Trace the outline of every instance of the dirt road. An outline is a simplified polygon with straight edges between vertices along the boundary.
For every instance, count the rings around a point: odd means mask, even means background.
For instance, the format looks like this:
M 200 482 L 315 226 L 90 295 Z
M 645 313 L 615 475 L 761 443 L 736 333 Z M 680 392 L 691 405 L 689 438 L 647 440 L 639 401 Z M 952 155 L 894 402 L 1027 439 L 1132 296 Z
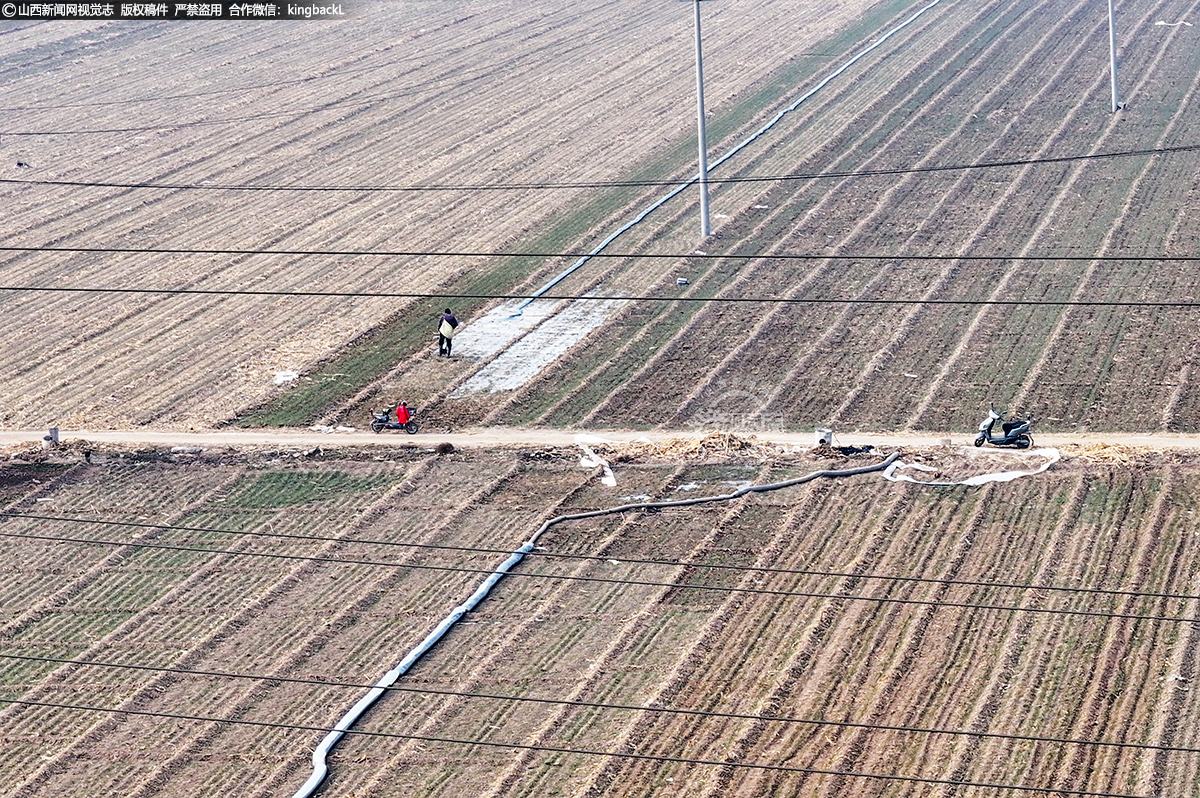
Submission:
M 591 431 L 533 428 L 487 427 L 449 433 L 421 432 L 414 436 L 395 432 L 374 433 L 362 429 L 326 432 L 318 429 L 205 430 L 183 431 L 143 429 L 107 430 L 59 430 L 60 443 L 84 440 L 102 446 L 229 448 L 278 447 L 434 446 L 447 442 L 458 448 L 573 446 L 579 440 L 623 442 L 645 439 L 656 441 L 675 438 L 694 438 L 703 436 L 706 431 L 692 430 L 651 431 L 599 430 Z M 1059 447 L 1105 443 L 1154 449 L 1200 450 L 1200 434 L 1073 433 L 1037 435 L 1035 445 Z M 836 433 L 833 444 L 840 446 L 919 447 L 950 444 L 969 446 L 975 435 L 966 433 L 913 432 L 909 433 Z M 813 432 L 760 432 L 742 434 L 780 445 L 810 447 L 814 442 Z M 47 435 L 47 430 L 0 431 L 0 446 L 7 447 L 37 443 Z

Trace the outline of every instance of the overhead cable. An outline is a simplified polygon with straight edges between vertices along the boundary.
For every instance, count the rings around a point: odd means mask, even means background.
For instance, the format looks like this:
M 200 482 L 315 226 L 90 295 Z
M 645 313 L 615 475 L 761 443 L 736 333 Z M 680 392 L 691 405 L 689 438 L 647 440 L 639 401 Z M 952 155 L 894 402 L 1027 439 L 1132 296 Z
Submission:
M 863 573 L 858 573 L 719 563 L 655 560 L 621 557 L 620 564 L 646 566 L 677 567 L 799 576 L 924 583 L 939 585 L 1007 589 L 1134 598 L 1174 599 L 1188 601 L 1200 601 L 1200 595 L 1043 584 L 1031 584 Z M 404 548 L 472 554 L 508 554 L 506 549 L 374 539 L 350 539 L 328 536 L 306 535 L 274 531 L 230 530 L 211 527 L 24 513 L 9 510 L 0 512 L 0 518 L 6 517 L 65 523 L 212 534 L 321 543 L 336 543 L 393 548 Z M 533 558 L 611 562 L 611 556 L 556 552 L 537 547 L 526 556 Z
M 277 90 L 284 87 L 333 80 L 344 82 L 347 76 L 385 70 L 395 70 L 397 66 L 414 61 L 424 65 L 429 57 L 423 53 L 405 58 L 390 57 L 386 63 L 353 67 L 338 67 L 331 71 L 287 79 L 283 78 L 266 83 L 248 84 L 199 91 L 128 98 L 108 98 L 101 100 L 1 107 L 0 112 L 12 113 L 57 110 L 72 108 L 94 107 L 148 103 L 159 104 L 171 100 L 230 95 L 242 95 L 250 91 L 264 89 Z M 484 66 L 475 71 L 495 68 Z M 406 89 L 414 88 L 408 85 Z
M 821 775 L 950 786 L 957 788 L 972 787 L 1012 791 L 1078 796 L 1082 798 L 1151 798 L 1141 795 L 1092 791 L 1058 787 L 987 782 L 821 769 L 779 764 L 681 757 L 632 752 L 622 752 L 475 739 L 462 739 L 355 729 L 343 730 L 346 735 L 439 744 L 487 747 L 526 751 L 693 765 L 816 775 Z M 117 714 L 173 720 L 238 725 L 294 731 L 331 732 L 327 727 L 226 717 L 218 717 L 50 702 L 0 697 L 0 702 L 23 706 Z
M 1034 255 L 992 254 L 935 255 L 915 253 L 830 253 L 744 252 L 716 253 L 693 251 L 684 253 L 624 252 L 603 252 L 589 256 L 595 259 L 691 260 L 700 261 L 733 260 L 829 261 L 1003 262 L 1082 262 L 1117 263 L 1200 262 L 1200 254 L 1173 255 L 1161 253 L 1139 255 L 1051 254 Z M 534 251 L 361 250 L 311 249 L 124 247 L 115 246 L 99 247 L 42 245 L 0 245 L 0 252 L 27 252 L 81 254 L 143 254 L 326 257 L 401 257 L 565 259 L 581 257 L 586 253 Z
M 675 187 L 683 183 L 690 186 L 695 178 L 647 180 L 573 181 L 394 185 L 320 185 L 173 183 L 150 181 L 123 182 L 50 179 L 0 178 L 0 184 L 89 188 L 142 189 L 182 191 L 323 192 L 471 192 L 658 187 Z M 1184 144 L 1172 146 L 1071 155 L 1008 159 L 972 163 L 845 170 L 723 177 L 708 176 L 708 184 L 768 183 L 896 176 L 1062 164 L 1123 158 L 1167 155 L 1200 151 L 1200 144 Z
M 1200 754 L 1200 748 L 1156 745 L 1147 743 L 1079 739 L 1002 733 L 987 731 L 904 726 L 788 716 L 756 715 L 666 706 L 632 705 L 541 697 L 458 691 L 398 684 L 385 688 L 390 692 L 397 692 L 465 699 L 474 699 L 668 715 L 845 728 L 864 730 L 969 737 L 1012 741 L 1146 750 L 1166 753 Z M 159 673 L 167 675 L 285 683 L 336 688 L 358 689 L 371 688 L 370 684 L 259 674 L 237 673 L 100 661 L 0 653 L 0 659 Z
M 1060 307 L 1114 307 L 1160 309 L 1187 309 L 1200 308 L 1200 300 L 1129 300 L 1041 299 L 1035 300 L 1015 298 L 1001 299 L 975 298 L 948 299 L 912 298 L 864 298 L 820 296 L 810 297 L 769 297 L 613 295 L 542 294 L 539 299 L 549 301 L 661 302 L 713 304 L 733 304 L 737 303 L 799 305 L 975 306 Z M 15 292 L 95 294 L 229 296 L 250 297 L 278 297 L 377 298 L 422 300 L 433 299 L 527 301 L 529 297 L 523 294 L 477 294 L 450 292 L 419 293 L 415 292 L 206 289 L 114 288 L 70 286 L 32 286 L 0 285 L 0 292 Z
M 643 580 L 547 573 L 522 572 L 510 574 L 522 578 L 643 587 L 649 587 L 796 598 L 821 599 L 984 611 L 1023 612 L 1055 616 L 1076 616 L 1114 620 L 1153 621 L 1179 623 L 1200 623 L 1200 617 L 1134 614 L 1070 609 L 984 604 L 940 600 L 879 597 L 841 593 L 829 593 Z M 245 557 L 338 565 L 350 565 L 479 575 L 492 574 L 494 569 L 438 565 L 365 559 L 223 549 L 177 544 L 168 544 L 143 541 L 127 541 L 20 533 L 0 532 L 0 537 L 95 546 L 144 548 L 235 557 Z

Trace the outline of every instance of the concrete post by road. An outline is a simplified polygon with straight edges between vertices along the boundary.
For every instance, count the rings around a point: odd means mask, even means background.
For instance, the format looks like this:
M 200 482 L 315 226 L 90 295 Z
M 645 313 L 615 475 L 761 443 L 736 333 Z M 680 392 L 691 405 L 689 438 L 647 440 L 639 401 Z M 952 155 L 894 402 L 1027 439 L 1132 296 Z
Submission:
M 1117 71 L 1116 39 L 1115 34 L 1115 17 L 1114 13 L 1113 0 L 1108 0 L 1109 30 L 1111 77 L 1112 110 L 1115 114 L 1120 108 L 1120 100 L 1118 88 Z
M 707 178 L 708 170 L 706 146 L 706 136 L 701 36 L 700 0 L 693 0 L 695 15 L 695 40 L 697 91 L 699 170 L 701 230 L 701 238 L 707 238 L 710 234 L 709 205 Z

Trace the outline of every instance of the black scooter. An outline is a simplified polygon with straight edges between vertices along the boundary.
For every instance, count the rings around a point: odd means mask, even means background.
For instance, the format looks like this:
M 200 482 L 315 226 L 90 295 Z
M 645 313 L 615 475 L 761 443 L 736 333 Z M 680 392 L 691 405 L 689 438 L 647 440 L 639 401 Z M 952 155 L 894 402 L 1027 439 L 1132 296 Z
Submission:
M 1029 432 L 1034 421 L 1032 417 L 1022 420 L 1003 421 L 1003 414 L 996 411 L 994 406 L 990 406 L 989 414 L 978 427 L 979 435 L 974 441 L 974 446 L 979 447 L 986 443 L 998 446 L 1012 446 L 1019 449 L 1027 449 L 1033 445 L 1033 440 Z M 993 427 L 997 421 L 1002 421 L 1001 428 L 1003 434 L 999 435 L 993 434 Z
M 379 433 L 385 429 L 398 430 L 402 429 L 409 434 L 416 434 L 419 430 L 419 425 L 415 420 L 410 418 L 406 423 L 402 424 L 397 421 L 392 419 L 390 410 L 385 410 L 381 412 L 371 411 L 372 420 L 371 427 L 375 433 Z

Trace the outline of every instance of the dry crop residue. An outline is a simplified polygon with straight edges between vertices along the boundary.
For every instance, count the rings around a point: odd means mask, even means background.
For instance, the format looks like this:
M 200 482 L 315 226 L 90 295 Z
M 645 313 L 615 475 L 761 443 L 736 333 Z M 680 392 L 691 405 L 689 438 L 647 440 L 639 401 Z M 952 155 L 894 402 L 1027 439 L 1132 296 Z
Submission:
M 635 441 L 624 443 L 601 442 L 591 445 L 596 451 L 620 459 L 660 458 L 665 459 L 692 459 L 734 457 L 756 458 L 778 456 L 784 448 L 759 440 L 754 436 L 745 436 L 724 432 L 713 432 L 697 437 L 683 437 L 657 441 Z
M 1200 388 L 1193 353 L 1200 350 L 1200 327 L 1188 322 L 1195 309 L 1004 304 L 1019 297 L 1041 302 L 1187 302 L 1199 296 L 1195 272 L 1169 256 L 1187 256 L 1200 234 L 1199 193 L 1184 176 L 1196 172 L 1196 152 L 1105 158 L 1089 157 L 1170 145 L 1200 111 L 1200 48 L 1185 45 L 1187 28 L 1158 29 L 1125 67 L 1141 107 L 1113 116 L 1104 101 L 1106 75 L 1072 67 L 1106 41 L 1106 22 L 1087 2 L 945 5 L 892 47 L 907 69 L 867 69 L 798 110 L 741 165 L 749 172 L 782 173 L 802 163 L 805 174 L 854 172 L 854 177 L 782 182 L 738 203 L 703 250 L 712 256 L 737 254 L 735 269 L 722 260 L 682 258 L 676 267 L 695 279 L 671 295 L 738 299 L 728 303 L 632 303 L 580 352 L 563 360 L 491 417 L 510 423 L 685 427 L 736 418 L 747 429 L 809 429 L 819 426 L 871 429 L 972 429 L 988 403 L 1037 411 L 1040 430 L 1071 430 L 1075 425 L 1140 431 L 1197 429 Z M 684 237 L 695 219 L 680 213 L 655 225 L 656 234 Z M 1016 152 L 1028 164 L 930 172 L 927 168 L 1014 160 Z M 1144 31 L 1162 6 L 1140 8 L 1126 24 Z M 745 303 L 752 296 L 815 301 Z M 1078 162 L 1036 163 L 1068 153 L 1082 157 Z M 1089 262 L 1087 254 L 1133 259 Z M 640 274 L 647 264 L 631 261 L 628 274 Z
M 1127 466 L 1068 459 L 1037 477 L 976 489 L 932 489 L 864 476 L 694 508 L 592 519 L 554 528 L 538 552 L 409 676 L 373 710 L 362 730 L 386 736 L 351 736 L 340 749 L 323 795 L 520 795 L 544 792 L 567 779 L 577 794 L 631 796 L 654 790 L 700 794 L 877 794 L 882 780 L 817 772 L 872 773 L 908 790 L 921 778 L 1141 795 L 1184 794 L 1200 773 L 1187 748 L 1200 711 L 1189 685 L 1196 677 L 1200 519 L 1193 513 L 1200 463 L 1182 457 Z M 77 538 L 72 543 L 3 536 L 4 656 L 74 658 L 108 665 L 5 659 L 0 695 L 7 698 L 166 713 L 161 717 L 14 705 L 0 706 L 7 750 L 0 772 L 20 798 L 94 793 L 152 797 L 166 785 L 191 795 L 278 796 L 302 783 L 319 732 L 256 723 L 328 727 L 360 693 L 335 683 L 370 684 L 470 590 L 495 559 L 551 516 L 614 505 L 627 493 L 659 497 L 727 493 L 731 483 L 764 483 L 839 464 L 807 455 L 738 457 L 743 441 L 725 439 L 725 456 L 653 453 L 616 464 L 618 489 L 600 486 L 570 452 L 393 452 L 388 461 L 308 460 L 273 454 L 228 458 L 103 459 L 9 497 L 12 510 L 88 520 L 145 520 L 170 526 L 130 527 L 7 518 L 2 531 Z M 948 474 L 972 457 L 926 458 Z M 676 762 L 672 758 L 739 762 L 725 767 Z M 121 663 L 193 671 L 126 671 Z M 1105 744 L 1135 739 L 1155 752 Z
M 288 25 L 242 21 L 235 37 L 218 25 L 156 31 L 132 25 L 103 35 L 73 26 L 4 36 L 0 44 L 5 95 L 22 100 L 8 111 L 4 156 L 31 164 L 18 176 L 31 182 L 3 185 L 7 245 L 30 248 L 1 254 L 9 286 L 220 291 L 344 292 L 342 297 L 8 292 L 0 319 L 0 391 L 7 399 L 0 425 L 41 425 L 46 417 L 71 425 L 208 425 L 271 396 L 277 372 L 309 372 L 366 331 L 415 311 L 412 299 L 366 297 L 362 294 L 450 291 L 462 274 L 493 270 L 501 275 L 481 290 L 506 293 L 558 265 L 543 259 L 518 267 L 488 257 L 439 257 L 446 252 L 496 253 L 540 237 L 603 193 L 583 188 L 538 189 L 548 183 L 614 181 L 655 157 L 673 175 L 688 168 L 660 154 L 688 135 L 691 118 L 674 104 L 693 87 L 692 67 L 677 47 L 691 35 L 687 8 L 621 0 L 614 6 L 564 5 L 546 0 L 500 1 L 475 14 L 447 4 L 417 3 L 398 16 L 374 3 L 335 23 Z M 801 48 L 813 48 L 871 4 L 860 0 L 817 12 L 799 0 L 785 0 L 768 35 L 754 16 L 718 9 L 706 43 L 728 60 L 705 87 L 714 111 L 763 79 Z M 619 209 L 605 206 L 547 245 L 550 252 L 570 250 Z M 395 363 L 432 348 L 433 316 L 427 336 L 392 355 Z M 621 207 L 642 192 L 622 190 L 603 200 Z M 380 375 L 340 374 L 330 381 L 369 380 Z M 431 255 L 377 257 L 400 250 Z M 168 249 L 204 250 L 211 254 L 155 252 Z M 337 388 L 353 397 L 358 383 Z

